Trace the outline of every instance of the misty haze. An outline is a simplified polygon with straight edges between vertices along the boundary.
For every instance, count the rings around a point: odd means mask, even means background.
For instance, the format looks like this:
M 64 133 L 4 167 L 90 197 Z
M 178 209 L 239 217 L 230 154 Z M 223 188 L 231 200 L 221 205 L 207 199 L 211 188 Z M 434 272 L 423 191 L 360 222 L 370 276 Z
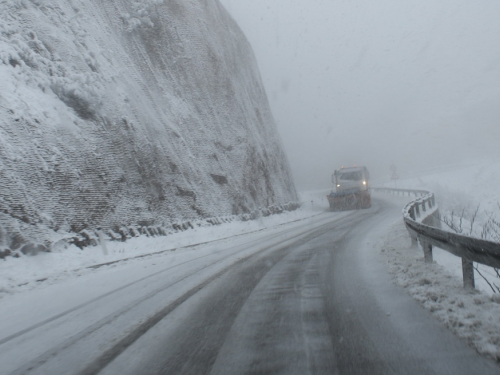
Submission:
M 500 374 L 500 114 L 500 2 L 493 0 L 384 0 L 380 1 L 316 0 L 0 0 L 0 374 L 232 374 Z
M 254 49 L 275 118 L 299 188 L 320 188 L 329 182 L 328 176 L 340 165 L 368 165 L 382 180 L 390 178 L 390 165 L 397 164 L 401 172 L 424 171 L 437 165 L 444 166 L 480 159 L 497 160 L 500 155 L 497 141 L 500 136 L 500 46 L 498 42 L 500 5 L 497 1 L 408 1 L 386 0 L 374 2 L 363 1 L 317 0 L 308 2 L 291 0 L 256 1 L 221 0 L 242 28 Z

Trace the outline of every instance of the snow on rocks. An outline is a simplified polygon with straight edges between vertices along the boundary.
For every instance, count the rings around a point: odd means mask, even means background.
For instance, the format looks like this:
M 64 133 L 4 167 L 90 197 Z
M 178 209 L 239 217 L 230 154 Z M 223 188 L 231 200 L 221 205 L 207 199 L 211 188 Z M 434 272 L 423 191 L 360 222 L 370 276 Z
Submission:
M 387 238 L 381 250 L 381 254 L 386 258 L 388 268 L 396 284 L 401 286 L 448 328 L 475 348 L 478 352 L 500 362 L 500 297 L 497 293 L 490 297 L 485 291 L 464 289 L 462 280 L 438 263 L 424 264 L 422 249 L 410 247 L 410 239 L 402 220 L 390 230 L 391 236 Z
M 0 167 L 0 250 L 3 256 L 29 243 L 50 249 L 63 238 L 82 233 L 78 241 L 93 242 L 97 230 L 118 232 L 121 227 L 168 227 L 177 222 L 250 213 L 260 207 L 267 208 L 297 200 L 290 170 L 278 136 L 253 53 L 245 36 L 217 1 L 202 2 L 139 0 L 124 2 L 71 0 L 44 1 L 0 1 Z
M 156 254 L 180 251 L 184 248 L 243 234 L 259 231 L 268 228 L 309 218 L 323 211 L 299 209 L 294 211 L 284 212 L 278 215 L 259 216 L 256 220 L 238 221 L 220 220 L 218 225 L 195 226 L 189 230 L 173 232 L 166 236 L 149 237 L 145 235 L 140 235 L 128 238 L 126 242 L 102 240 L 103 236 L 95 239 L 94 243 L 83 251 L 74 244 L 69 244 L 64 241 L 57 242 L 52 252 L 48 253 L 42 253 L 35 257 L 21 254 L 16 258 L 10 256 L 0 261 L 0 300 L 6 295 L 19 293 L 57 283 L 89 272 L 102 264 L 111 264 L 121 261 L 131 261 Z

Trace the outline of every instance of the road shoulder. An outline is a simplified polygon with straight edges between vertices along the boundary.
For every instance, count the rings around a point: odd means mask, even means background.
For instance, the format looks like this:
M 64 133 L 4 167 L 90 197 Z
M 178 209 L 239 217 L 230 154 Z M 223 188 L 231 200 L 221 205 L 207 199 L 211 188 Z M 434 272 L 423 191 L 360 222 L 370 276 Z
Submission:
M 384 260 L 394 283 L 403 288 L 441 323 L 452 332 L 458 336 L 483 355 L 496 361 L 500 361 L 500 299 L 490 297 L 486 293 L 476 290 L 467 290 L 462 287 L 462 280 L 437 263 L 429 264 L 424 263 L 422 250 L 418 248 L 411 248 L 408 234 L 402 220 L 393 224 L 388 231 L 391 235 L 386 237 L 379 249 L 380 254 Z

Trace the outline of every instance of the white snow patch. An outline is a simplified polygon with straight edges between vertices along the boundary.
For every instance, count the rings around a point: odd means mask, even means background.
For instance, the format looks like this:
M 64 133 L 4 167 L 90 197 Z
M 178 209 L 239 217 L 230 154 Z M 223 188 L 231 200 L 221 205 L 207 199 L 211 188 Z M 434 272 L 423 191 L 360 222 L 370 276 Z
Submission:
M 500 360 L 500 298 L 496 295 L 490 296 L 480 290 L 468 290 L 463 288 L 461 275 L 457 275 L 456 266 L 450 267 L 457 259 L 459 263 L 461 259 L 450 255 L 451 258 L 439 256 L 435 257 L 449 267 L 437 263 L 425 264 L 422 249 L 410 248 L 410 239 L 402 220 L 388 230 L 387 238 L 381 250 L 381 254 L 386 257 L 388 268 L 396 284 L 404 288 L 440 321 L 453 332 L 464 339 L 480 353 L 496 360 Z M 450 273 L 450 268 L 455 271 Z
M 40 253 L 36 256 L 22 256 L 18 258 L 8 257 L 0 263 L 0 299 L 6 295 L 34 289 L 46 285 L 59 283 L 71 277 L 78 276 L 89 271 L 91 267 L 104 263 L 113 262 L 160 252 L 174 251 L 181 248 L 257 231 L 295 221 L 303 220 L 316 215 L 324 210 L 299 209 L 292 212 L 287 212 L 277 215 L 273 215 L 246 222 L 236 221 L 216 226 L 202 227 L 172 234 L 168 236 L 152 237 L 140 236 L 129 239 L 125 242 L 110 241 L 82 250 L 73 245 L 62 245 L 51 253 Z
M 500 184 L 500 162 L 487 160 L 475 161 L 467 165 L 452 165 L 445 167 L 438 167 L 402 177 L 397 183 L 397 188 L 422 189 L 428 190 L 434 193 L 439 207 L 440 214 L 449 218 L 453 212 L 456 218 L 455 224 L 459 223 L 459 217 L 463 214 L 463 234 L 481 237 L 483 226 L 491 216 L 500 223 L 500 192 L 497 188 Z M 441 249 L 434 248 L 434 260 L 445 268 L 452 274 L 462 277 L 461 259 Z M 500 286 L 500 281 L 495 270 L 490 267 L 475 263 L 483 276 L 493 285 Z M 476 288 L 486 293 L 494 293 L 488 283 L 475 271 Z M 471 229 L 471 220 L 477 209 L 477 215 Z M 388 187 L 394 187 L 394 182 L 384 184 Z M 485 238 L 491 241 L 497 241 L 499 238 Z M 443 229 L 450 230 L 443 224 Z

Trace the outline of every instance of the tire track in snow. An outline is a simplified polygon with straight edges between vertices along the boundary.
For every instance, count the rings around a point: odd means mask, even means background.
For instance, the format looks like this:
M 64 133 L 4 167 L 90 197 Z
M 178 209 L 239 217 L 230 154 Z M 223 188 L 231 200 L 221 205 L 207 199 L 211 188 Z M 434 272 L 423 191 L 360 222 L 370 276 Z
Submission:
M 189 260 L 164 269 L 134 281 L 94 298 L 90 300 L 40 322 L 8 336 L 0 340 L 0 346 L 27 333 L 50 323 L 71 313 L 86 307 L 94 303 L 104 299 L 127 288 L 171 270 L 178 267 L 194 262 L 206 257 L 232 250 L 233 249 L 224 249 L 210 254 L 194 258 Z M 218 242 L 245 235 L 257 233 L 270 228 L 265 228 L 254 231 L 211 241 L 208 241 L 182 247 L 136 256 L 86 267 L 89 269 L 94 269 L 118 263 L 150 256 L 160 255 L 166 252 L 170 252 Z M 247 243 L 246 245 L 251 245 L 252 242 L 256 242 L 262 239 L 258 239 Z M 273 234 L 266 237 L 266 239 L 276 236 L 276 234 Z M 297 222 L 306 219 L 300 219 L 288 223 Z M 288 224 L 287 223 L 278 225 L 280 226 Z
M 208 255 L 196 258 L 168 268 L 135 282 L 126 285 L 86 303 L 76 307 L 29 328 L 3 340 L 2 344 L 20 336 L 50 323 L 71 313 L 86 307 L 119 291 L 179 266 L 187 264 L 214 254 L 219 254 L 231 252 L 231 256 L 235 256 L 262 242 L 266 242 L 275 238 L 271 243 L 244 258 L 232 263 L 190 290 L 160 310 L 141 324 L 134 326 L 134 324 L 124 329 L 130 332 L 123 338 L 114 338 L 119 342 L 107 350 L 104 355 L 90 365 L 92 369 L 98 366 L 102 368 L 134 342 L 158 321 L 162 319 L 183 302 L 212 281 L 236 265 L 277 246 L 281 248 L 294 241 L 332 224 L 346 216 L 336 217 L 329 216 L 325 218 L 319 218 L 314 227 L 310 227 L 297 233 L 283 241 L 274 233 L 259 239 L 253 240 L 237 246 L 241 250 L 234 252 L 234 248 L 225 249 Z M 209 269 L 225 261 L 226 257 L 221 258 L 204 266 L 173 282 L 156 289 L 115 312 L 103 318 L 77 334 L 65 340 L 60 344 L 41 354 L 16 370 L 11 374 L 27 374 L 38 369 L 70 347 L 96 333 L 103 327 L 124 316 L 134 308 L 153 298 L 160 293 L 187 280 L 201 271 Z M 111 336 L 106 342 L 114 341 Z M 86 374 L 93 372 L 82 372 Z
M 288 255 L 287 249 L 295 243 L 302 240 L 307 243 L 309 237 L 316 236 L 318 232 L 330 229 L 332 222 L 320 226 L 303 232 L 295 236 L 281 244 L 268 246 L 239 260 L 218 272 L 206 280 L 196 286 L 151 317 L 144 323 L 138 326 L 115 345 L 106 351 L 96 360 L 89 365 L 82 371 L 77 373 L 80 375 L 86 375 L 97 374 L 143 335 L 183 303 L 212 282 L 230 271 L 235 267 L 243 264 L 249 260 L 268 251 L 272 251 L 273 255 L 279 253 L 277 256 L 280 260 Z M 272 267 L 268 265 L 268 269 L 260 275 L 258 280 L 252 280 L 256 285 L 266 274 Z

